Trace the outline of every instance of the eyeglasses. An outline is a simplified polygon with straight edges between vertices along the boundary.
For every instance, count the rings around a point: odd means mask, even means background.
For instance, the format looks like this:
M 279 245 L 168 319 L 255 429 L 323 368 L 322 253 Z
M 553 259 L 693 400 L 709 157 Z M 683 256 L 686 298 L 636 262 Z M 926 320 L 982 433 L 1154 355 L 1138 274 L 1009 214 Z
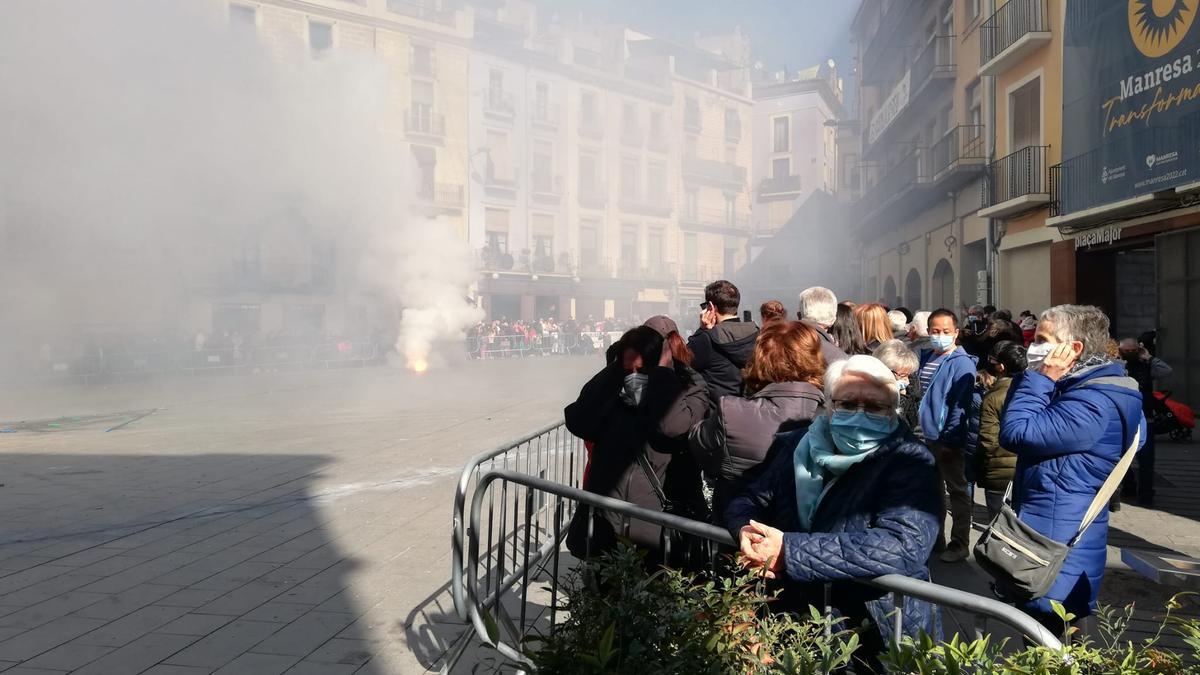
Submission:
M 855 413 L 861 410 L 866 413 L 881 416 L 893 414 L 895 411 L 892 405 L 871 401 L 840 400 L 832 400 L 832 406 L 835 411 L 851 413 Z

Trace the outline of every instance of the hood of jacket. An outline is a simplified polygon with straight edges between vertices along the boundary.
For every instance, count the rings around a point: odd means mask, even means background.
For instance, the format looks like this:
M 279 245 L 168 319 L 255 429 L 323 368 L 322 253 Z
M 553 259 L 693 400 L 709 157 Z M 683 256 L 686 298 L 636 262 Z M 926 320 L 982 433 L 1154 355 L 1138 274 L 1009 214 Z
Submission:
M 709 331 L 714 350 L 721 353 L 740 369 L 745 367 L 753 352 L 759 330 L 758 326 L 753 323 L 736 320 L 728 320 L 718 324 Z

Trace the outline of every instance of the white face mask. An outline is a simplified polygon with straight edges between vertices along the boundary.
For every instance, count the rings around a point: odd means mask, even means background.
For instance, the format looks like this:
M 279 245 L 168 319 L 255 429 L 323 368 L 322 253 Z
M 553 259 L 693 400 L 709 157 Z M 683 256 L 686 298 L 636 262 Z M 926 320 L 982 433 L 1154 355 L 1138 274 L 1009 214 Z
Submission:
M 637 373 L 631 373 L 625 376 L 622 390 L 620 396 L 623 403 L 636 408 L 640 403 L 643 397 L 644 390 L 649 378 L 647 374 Z
M 1057 345 L 1049 343 L 1034 343 L 1029 346 L 1027 350 L 1027 357 L 1028 369 L 1040 372 L 1041 367 L 1045 360 L 1054 350 Z

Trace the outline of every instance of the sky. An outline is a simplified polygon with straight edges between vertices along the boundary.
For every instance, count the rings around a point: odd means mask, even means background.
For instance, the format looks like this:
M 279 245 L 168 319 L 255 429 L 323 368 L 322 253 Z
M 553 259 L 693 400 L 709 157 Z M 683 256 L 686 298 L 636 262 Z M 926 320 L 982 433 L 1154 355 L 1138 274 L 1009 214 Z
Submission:
M 850 76 L 853 50 L 849 40 L 849 26 L 860 0 L 538 0 L 540 5 L 548 10 L 577 8 L 609 20 L 626 23 L 643 30 L 686 42 L 694 32 L 716 32 L 740 25 L 752 37 L 755 59 L 762 62 L 767 71 L 804 68 L 835 58 L 843 77 Z

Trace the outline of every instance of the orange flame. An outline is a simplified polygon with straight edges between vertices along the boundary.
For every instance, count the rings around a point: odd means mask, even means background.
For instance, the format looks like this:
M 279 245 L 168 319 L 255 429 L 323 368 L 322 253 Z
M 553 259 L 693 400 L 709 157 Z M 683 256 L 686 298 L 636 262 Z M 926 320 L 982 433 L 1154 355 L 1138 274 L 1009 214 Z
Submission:
M 419 357 L 411 358 L 410 356 L 408 365 L 412 371 L 418 374 L 424 374 L 428 369 L 428 363 L 425 358 Z

